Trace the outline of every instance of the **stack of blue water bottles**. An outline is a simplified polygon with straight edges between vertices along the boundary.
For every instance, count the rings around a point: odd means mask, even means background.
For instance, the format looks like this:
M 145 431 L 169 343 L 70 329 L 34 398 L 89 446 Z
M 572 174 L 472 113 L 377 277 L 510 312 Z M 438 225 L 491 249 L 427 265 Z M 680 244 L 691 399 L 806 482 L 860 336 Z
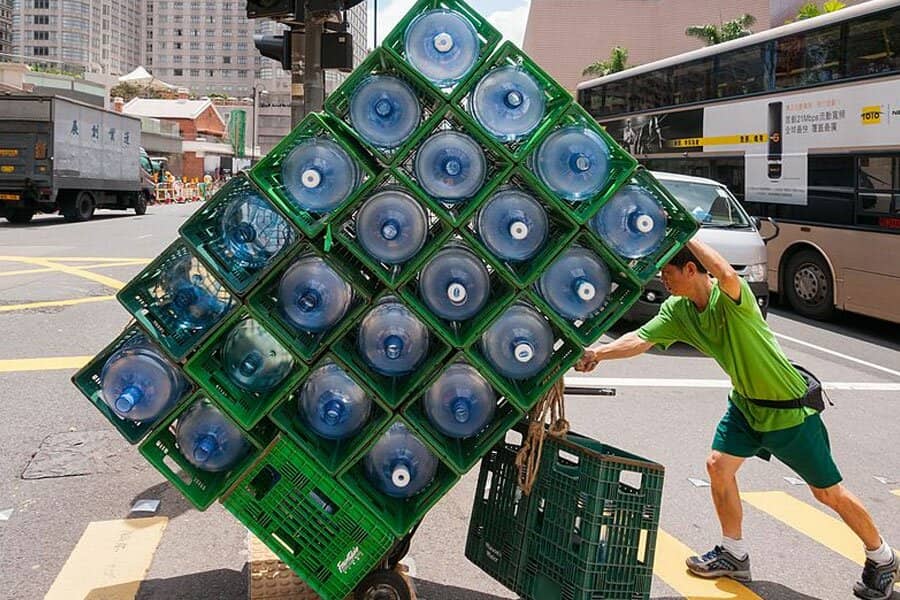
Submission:
M 379 47 L 328 100 L 325 113 L 311 114 L 246 175 L 237 176 L 180 228 L 180 237 L 117 295 L 135 321 L 72 380 L 125 438 L 201 511 L 218 499 L 325 600 L 342 600 L 388 561 L 435 503 L 505 435 L 639 296 L 641 287 L 696 230 L 695 221 L 552 80 L 510 42 L 499 46 L 501 35 L 461 0 L 420 0 Z

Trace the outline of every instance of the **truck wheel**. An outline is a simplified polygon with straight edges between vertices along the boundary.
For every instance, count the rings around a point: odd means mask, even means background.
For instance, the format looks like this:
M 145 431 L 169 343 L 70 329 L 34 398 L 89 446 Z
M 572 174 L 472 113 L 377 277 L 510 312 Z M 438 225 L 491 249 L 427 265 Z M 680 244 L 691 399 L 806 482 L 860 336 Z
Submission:
M 69 209 L 64 212 L 66 220 L 72 222 L 83 222 L 89 220 L 94 216 L 95 204 L 93 196 L 88 192 L 81 191 L 76 197 L 73 204 L 67 207 Z
M 371 573 L 358 585 L 354 592 L 353 600 L 415 600 L 416 596 L 411 583 L 404 575 L 394 570 L 379 570 Z
M 30 222 L 34 215 L 34 211 L 26 209 L 15 209 L 8 212 L 6 218 L 10 223 L 17 224 L 24 224 Z
M 828 320 L 834 316 L 834 285 L 829 266 L 823 257 L 818 252 L 811 250 L 803 250 L 790 257 L 786 265 L 784 285 L 785 296 L 793 309 L 802 316 L 819 320 Z
M 139 216 L 146 214 L 148 202 L 148 195 L 145 191 L 141 191 L 134 196 L 133 206 L 135 214 Z

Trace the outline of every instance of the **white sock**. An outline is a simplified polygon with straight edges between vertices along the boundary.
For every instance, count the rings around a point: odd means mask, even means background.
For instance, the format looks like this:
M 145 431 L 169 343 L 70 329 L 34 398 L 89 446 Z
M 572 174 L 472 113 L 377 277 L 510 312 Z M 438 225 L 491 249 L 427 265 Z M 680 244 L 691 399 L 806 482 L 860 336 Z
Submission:
M 871 550 L 866 549 L 866 554 L 867 558 L 880 565 L 890 563 L 893 559 L 893 552 L 890 546 L 889 547 L 883 539 L 882 540 L 881 546 L 875 550 L 869 551 Z
M 748 553 L 745 540 L 737 540 L 723 535 L 721 546 L 737 558 L 741 560 L 747 557 Z

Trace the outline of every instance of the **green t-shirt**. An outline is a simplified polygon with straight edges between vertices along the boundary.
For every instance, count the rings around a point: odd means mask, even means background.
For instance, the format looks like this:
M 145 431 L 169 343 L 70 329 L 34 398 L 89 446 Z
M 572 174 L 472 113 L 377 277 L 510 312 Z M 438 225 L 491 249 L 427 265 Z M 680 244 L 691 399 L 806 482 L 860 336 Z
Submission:
M 733 387 L 730 399 L 741 411 L 755 431 L 766 432 L 790 428 L 801 424 L 814 409 L 776 409 L 760 407 L 748 402 L 746 398 L 769 400 L 788 400 L 802 397 L 806 391 L 806 381 L 790 364 L 760 312 L 748 283 L 741 278 L 741 299 L 736 303 L 714 283 L 706 310 L 699 311 L 689 298 L 672 296 L 664 302 L 657 316 L 638 330 L 637 334 L 640 339 L 667 348 L 676 341 L 687 343 L 714 359 L 730 377 Z

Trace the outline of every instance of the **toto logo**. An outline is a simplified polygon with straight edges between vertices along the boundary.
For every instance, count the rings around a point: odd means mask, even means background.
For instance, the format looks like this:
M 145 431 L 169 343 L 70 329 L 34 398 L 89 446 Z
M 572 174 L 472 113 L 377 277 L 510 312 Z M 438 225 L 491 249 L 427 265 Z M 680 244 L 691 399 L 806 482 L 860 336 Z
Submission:
M 862 124 L 867 125 L 880 124 L 882 119 L 883 111 L 881 106 L 870 106 L 866 107 L 863 107 L 861 111 L 861 118 Z

